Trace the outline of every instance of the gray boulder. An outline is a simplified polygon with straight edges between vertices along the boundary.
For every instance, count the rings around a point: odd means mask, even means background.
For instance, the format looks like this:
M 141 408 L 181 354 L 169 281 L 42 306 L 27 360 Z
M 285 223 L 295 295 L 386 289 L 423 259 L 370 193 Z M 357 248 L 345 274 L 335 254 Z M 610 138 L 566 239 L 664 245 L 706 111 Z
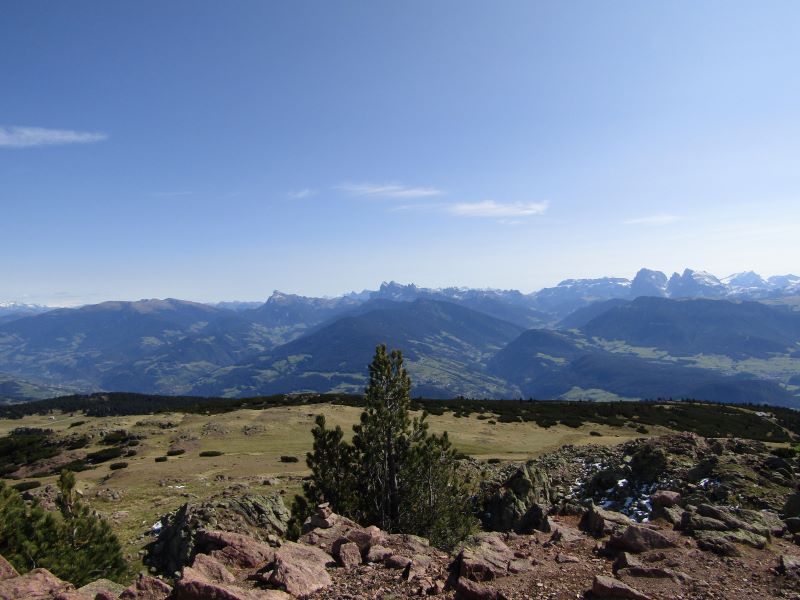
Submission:
M 535 530 L 549 532 L 548 512 L 552 503 L 552 492 L 550 479 L 545 471 L 539 468 L 531 461 L 522 466 L 490 494 L 483 507 L 483 524 L 485 529 L 491 531 L 513 531 L 517 533 L 531 533 Z

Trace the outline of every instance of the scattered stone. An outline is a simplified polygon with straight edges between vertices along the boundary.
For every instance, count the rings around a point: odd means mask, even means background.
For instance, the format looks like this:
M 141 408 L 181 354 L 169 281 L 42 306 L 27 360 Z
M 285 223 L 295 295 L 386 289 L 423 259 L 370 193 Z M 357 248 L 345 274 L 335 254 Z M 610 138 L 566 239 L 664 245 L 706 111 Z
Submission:
M 366 561 L 372 563 L 381 563 L 387 558 L 392 555 L 392 550 L 384 546 L 380 545 L 370 546 L 366 556 Z
M 341 566 L 346 569 L 351 569 L 360 565 L 362 561 L 361 553 L 358 545 L 352 541 L 339 545 L 336 555 L 336 559 Z
M 630 526 L 631 520 L 622 514 L 605 510 L 592 504 L 582 517 L 579 525 L 580 529 L 588 533 L 594 537 L 599 538 L 609 535 L 619 528 Z
M 650 600 L 650 597 L 618 580 L 608 576 L 596 575 L 591 589 L 592 595 L 602 598 L 613 598 L 631 600 Z
M 411 559 L 405 556 L 394 554 L 392 554 L 385 559 L 384 563 L 388 568 L 397 569 L 405 569 L 411 565 L 412 561 Z
M 516 558 L 513 551 L 501 540 L 499 535 L 490 533 L 484 533 L 477 536 L 478 543 L 474 546 L 463 548 L 457 559 L 460 575 L 474 581 L 489 581 L 507 575 L 509 564 Z
M 619 570 L 642 566 L 642 562 L 634 555 L 628 552 L 624 551 L 618 554 L 613 564 L 612 569 L 615 573 Z
M 654 508 L 658 507 L 663 508 L 673 507 L 677 505 L 681 502 L 681 495 L 679 492 L 664 490 L 659 490 L 651 495 L 651 502 Z
M 781 574 L 796 577 L 800 577 L 800 560 L 799 558 L 783 554 L 779 558 L 779 562 L 777 570 Z
M 624 551 L 636 553 L 640 553 L 656 549 L 673 547 L 676 545 L 660 532 L 649 528 L 638 525 L 629 525 L 622 534 L 613 536 L 607 543 L 607 548 L 619 551 Z
M 478 582 L 462 577 L 457 580 L 455 588 L 455 600 L 499 600 L 499 596 L 496 590 L 487 584 Z

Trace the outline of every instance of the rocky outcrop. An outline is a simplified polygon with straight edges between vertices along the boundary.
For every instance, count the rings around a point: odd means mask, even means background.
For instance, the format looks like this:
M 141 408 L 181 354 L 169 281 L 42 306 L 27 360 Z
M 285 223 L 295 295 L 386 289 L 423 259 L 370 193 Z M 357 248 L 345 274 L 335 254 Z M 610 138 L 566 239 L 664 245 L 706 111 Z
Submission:
M 0 600 L 17 600 L 21 599 L 32 600 L 48 600 L 60 593 L 74 590 L 74 586 L 58 578 L 46 569 L 36 568 L 22 575 L 0 581 Z
M 176 584 L 174 593 L 170 600 L 291 600 L 291 596 L 283 592 L 275 590 L 266 591 L 243 588 L 231 585 L 224 585 L 209 579 L 198 571 L 190 567 L 186 567 L 183 571 L 182 577 Z
M 531 570 L 533 566 L 530 561 L 519 557 L 506 545 L 498 534 L 487 533 L 477 536 L 476 543 L 462 549 L 456 560 L 457 570 L 460 576 L 479 582 L 492 580 L 506 576 L 512 572 L 517 573 Z
M 191 564 L 196 553 L 197 533 L 202 530 L 234 532 L 268 545 L 277 545 L 285 535 L 291 514 L 278 493 L 263 494 L 237 493 L 231 491 L 199 503 L 187 503 L 174 512 L 162 517 L 160 531 L 155 541 L 148 545 L 145 563 L 160 573 L 173 577 L 184 566 Z
M 332 557 L 320 549 L 314 547 L 291 542 L 287 542 L 276 552 L 274 565 L 266 581 L 271 584 L 282 588 L 294 596 L 304 597 L 331 585 L 332 581 L 327 571 L 327 566 L 333 566 L 335 562 Z
M 547 473 L 532 461 L 519 468 L 490 494 L 483 506 L 482 520 L 485 529 L 492 531 L 513 531 L 517 533 L 530 533 L 535 530 L 550 531 L 547 517 L 551 504 L 551 484 Z
M 164 600 L 171 594 L 172 588 L 164 582 L 156 578 L 144 574 L 140 574 L 137 580 L 129 587 L 122 592 L 120 596 L 121 600 Z
M 223 531 L 211 531 L 199 530 L 196 535 L 195 551 L 209 554 L 226 564 L 242 568 L 250 568 L 259 566 L 274 559 L 276 549 L 242 534 Z
M 606 510 L 591 504 L 588 509 L 583 515 L 579 524 L 580 529 L 597 538 L 603 537 L 611 534 L 618 530 L 628 526 L 631 522 L 630 518 L 620 513 Z

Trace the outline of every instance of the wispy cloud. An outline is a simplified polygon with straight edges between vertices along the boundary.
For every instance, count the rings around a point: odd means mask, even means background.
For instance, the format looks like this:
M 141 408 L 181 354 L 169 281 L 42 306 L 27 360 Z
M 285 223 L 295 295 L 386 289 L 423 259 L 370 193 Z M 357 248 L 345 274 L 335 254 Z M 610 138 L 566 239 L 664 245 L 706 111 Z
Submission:
M 349 183 L 335 186 L 336 190 L 340 191 L 352 196 L 396 198 L 405 199 L 431 197 L 440 196 L 446 194 L 443 190 L 431 187 L 410 187 L 394 183 L 385 184 L 363 183 Z
M 287 196 L 291 199 L 302 199 L 314 196 L 317 192 L 315 189 L 305 188 L 288 192 Z
M 671 224 L 685 220 L 684 217 L 666 213 L 660 213 L 636 218 L 626 219 L 623 224 L 630 225 L 657 226 L 662 226 Z
M 16 126 L 6 127 L 0 126 L 0 147 L 19 148 L 54 145 L 94 143 L 105 140 L 109 137 L 107 134 L 98 132 L 85 132 L 70 130 L 49 129 L 37 127 L 22 127 Z
M 549 202 L 532 202 L 526 203 L 522 202 L 502 203 L 490 200 L 480 202 L 451 204 L 446 206 L 445 210 L 450 213 L 458 216 L 507 219 L 511 219 L 534 216 L 543 214 L 549 206 Z

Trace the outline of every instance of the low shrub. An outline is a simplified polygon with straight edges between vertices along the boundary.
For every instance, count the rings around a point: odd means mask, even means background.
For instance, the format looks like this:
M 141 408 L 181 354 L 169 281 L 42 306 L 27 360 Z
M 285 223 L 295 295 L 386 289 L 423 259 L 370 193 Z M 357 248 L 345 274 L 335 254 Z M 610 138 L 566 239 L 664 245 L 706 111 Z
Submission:
M 284 463 L 295 463 L 299 461 L 298 457 L 294 456 L 292 456 L 284 455 L 280 457 L 280 461 Z
M 109 468 L 112 470 L 118 470 L 123 469 L 128 467 L 129 463 L 125 462 L 116 462 L 111 464 L 110 463 Z
M 199 453 L 200 458 L 201 457 L 214 457 L 223 455 L 223 451 L 212 450 L 208 450 L 210 451 L 203 451 Z
M 184 454 L 187 451 L 184 449 L 172 449 L 167 452 L 167 456 L 176 456 Z
M 159 456 L 154 458 L 155 462 L 166 462 L 167 460 L 167 456 Z
M 603 435 L 600 432 L 593 430 L 589 432 L 590 437 L 591 436 L 600 437 Z
M 37 488 L 41 486 L 41 481 L 24 481 L 11 486 L 14 489 L 20 492 L 26 491 L 28 490 Z
M 117 447 L 111 447 L 87 454 L 86 461 L 95 464 L 105 462 L 122 456 L 123 450 Z

